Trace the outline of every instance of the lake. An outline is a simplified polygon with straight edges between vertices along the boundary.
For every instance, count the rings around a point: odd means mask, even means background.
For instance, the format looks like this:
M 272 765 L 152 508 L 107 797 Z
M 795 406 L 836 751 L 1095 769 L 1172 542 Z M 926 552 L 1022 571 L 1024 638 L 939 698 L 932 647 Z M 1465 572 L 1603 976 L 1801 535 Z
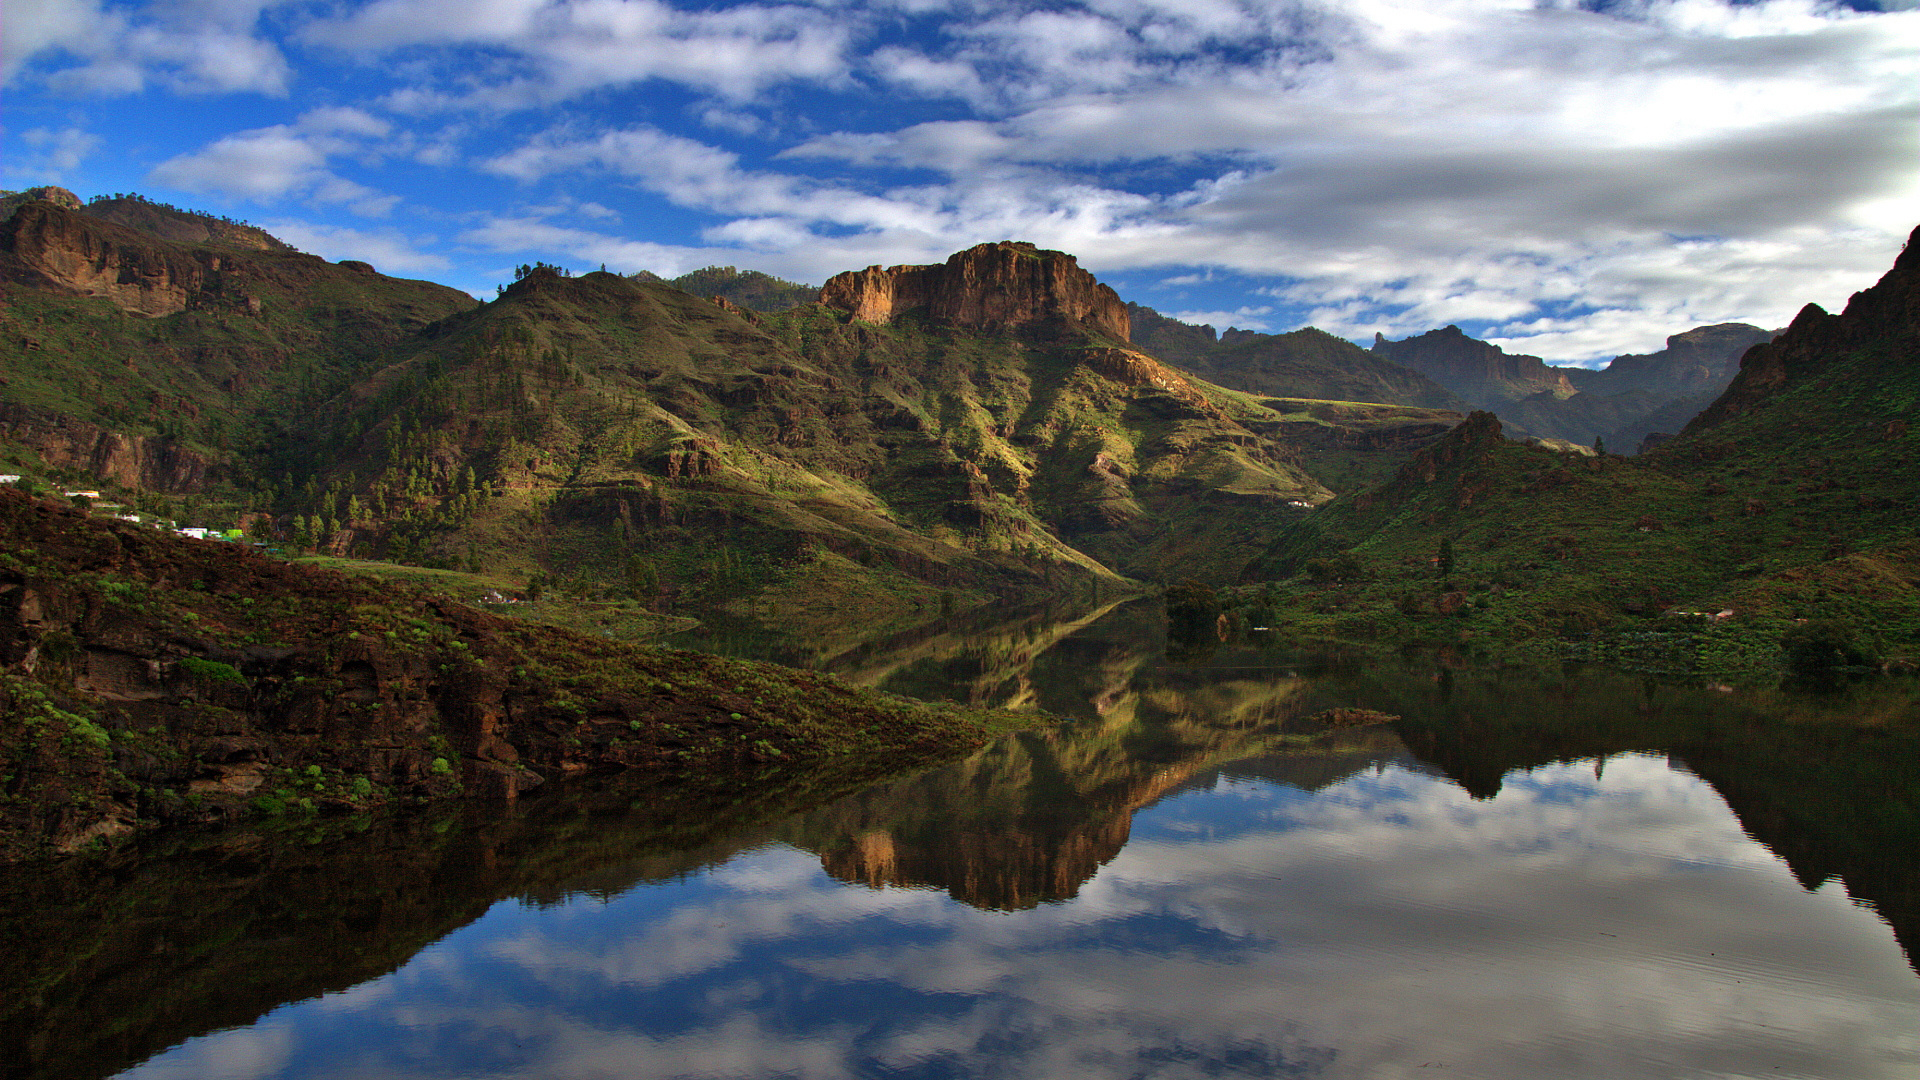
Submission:
M 454 807 L 382 819 L 160 839 L 114 860 L 7 873 L 0 1063 L 21 1077 L 809 1077 L 1912 1077 L 1920 1074 L 1920 980 L 1908 955 L 1920 940 L 1920 724 L 1913 681 L 1876 680 L 1820 689 L 1688 685 L 1577 667 L 1492 670 L 1441 653 L 1378 659 L 1279 653 L 1252 643 L 1168 643 L 1155 603 L 974 615 L 831 655 L 724 626 L 690 643 L 822 667 L 884 689 L 1071 717 L 911 777 L 779 773 L 709 780 L 675 792 L 626 789 L 616 777 L 558 786 L 511 809 Z

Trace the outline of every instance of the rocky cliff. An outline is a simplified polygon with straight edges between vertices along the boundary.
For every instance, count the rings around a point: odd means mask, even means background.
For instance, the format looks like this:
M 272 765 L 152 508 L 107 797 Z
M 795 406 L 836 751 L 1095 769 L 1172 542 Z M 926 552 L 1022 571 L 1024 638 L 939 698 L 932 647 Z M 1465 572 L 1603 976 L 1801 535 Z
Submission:
M 218 464 L 207 456 L 168 439 L 124 434 L 53 412 L 0 401 L 0 440 L 15 443 L 34 451 L 49 468 L 81 470 L 107 482 L 130 488 L 168 492 L 200 491 L 220 470 Z
M 1372 351 L 1381 357 L 1428 376 L 1476 406 L 1486 409 L 1541 394 L 1557 398 L 1569 397 L 1578 392 L 1563 370 L 1551 367 L 1538 357 L 1506 353 L 1496 345 L 1467 336 L 1458 326 L 1450 325 L 1415 337 L 1394 341 L 1376 333 Z
M 45 201 L 22 204 L 0 228 L 0 269 L 10 281 L 86 296 L 104 297 L 129 314 L 150 317 L 170 315 L 194 307 L 233 307 L 258 311 L 258 299 L 230 289 L 222 274 L 225 264 L 222 255 L 211 251 L 188 252 L 154 244 L 150 236 Z
M 1125 342 L 1131 337 L 1128 310 L 1116 293 L 1079 267 L 1073 256 L 1020 242 L 982 244 L 953 255 L 942 265 L 875 267 L 835 275 L 821 289 L 821 303 L 866 322 L 884 325 L 905 311 L 924 308 L 931 321 L 963 328 L 999 332 L 1033 326 L 1062 318 L 1078 322 Z
M 1770 343 L 1753 347 L 1742 357 L 1739 371 L 1723 395 L 1690 423 L 1683 434 L 1696 435 L 1722 424 L 1788 388 L 1817 379 L 1850 358 L 1871 351 L 1876 372 L 1911 377 L 1916 349 L 1920 347 L 1920 229 L 1915 230 L 1890 270 L 1874 286 L 1853 295 L 1841 315 L 1830 314 L 1815 304 L 1806 305 L 1787 329 Z M 1850 383 L 1859 379 L 1859 373 L 1852 373 Z

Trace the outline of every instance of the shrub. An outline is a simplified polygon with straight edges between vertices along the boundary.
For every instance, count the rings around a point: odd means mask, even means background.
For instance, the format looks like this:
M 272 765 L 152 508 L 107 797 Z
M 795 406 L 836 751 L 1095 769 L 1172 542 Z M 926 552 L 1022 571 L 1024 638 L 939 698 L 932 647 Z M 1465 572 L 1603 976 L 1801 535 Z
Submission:
M 197 680 L 206 683 L 244 685 L 248 682 L 244 675 L 232 665 L 199 657 L 185 657 L 179 661 L 179 666 Z
M 1869 663 L 1868 654 L 1855 637 L 1851 629 L 1839 623 L 1828 620 L 1815 620 L 1790 627 L 1782 636 L 1781 648 L 1788 671 L 1798 674 L 1830 672 L 1838 669 L 1865 666 Z

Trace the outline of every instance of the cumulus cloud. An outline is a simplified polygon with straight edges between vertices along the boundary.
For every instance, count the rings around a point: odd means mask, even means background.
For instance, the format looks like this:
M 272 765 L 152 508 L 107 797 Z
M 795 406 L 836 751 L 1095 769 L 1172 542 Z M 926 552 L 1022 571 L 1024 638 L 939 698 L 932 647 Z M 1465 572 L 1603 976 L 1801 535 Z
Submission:
M 262 225 L 269 233 L 301 250 L 317 254 L 334 261 L 353 259 L 368 262 L 385 274 L 427 273 L 449 269 L 453 263 L 444 253 L 420 250 L 423 238 L 409 237 L 393 229 L 369 231 L 289 219 L 278 219 Z
M 512 83 L 443 99 L 447 102 L 513 105 L 562 100 L 592 89 L 660 79 L 681 83 L 733 100 L 747 100 L 765 87 L 790 81 L 829 83 L 845 77 L 854 31 L 844 14 L 799 4 L 744 4 L 692 11 L 654 0 L 380 0 L 339 17 L 317 20 L 303 30 L 305 41 L 355 53 L 380 53 L 418 45 L 485 47 L 520 60 Z
M 20 133 L 18 138 L 28 148 L 25 153 L 13 155 L 4 168 L 8 176 L 26 184 L 59 184 L 102 144 L 100 137 L 78 128 L 33 128 Z
M 357 108 L 329 107 L 306 112 L 294 123 L 247 130 L 221 138 L 195 152 L 170 158 L 151 169 L 149 180 L 175 189 L 266 202 L 297 196 L 313 203 L 343 205 L 360 216 L 381 217 L 389 214 L 399 199 L 334 173 L 331 159 L 348 155 L 375 160 L 400 147 L 389 141 L 390 124 Z
M 52 87 L 70 93 L 128 94 L 156 85 L 189 94 L 220 94 L 247 91 L 279 96 L 288 92 L 293 70 L 278 46 L 257 31 L 262 11 L 280 0 L 191 0 L 147 5 L 138 10 L 104 6 L 97 0 L 20 0 L 7 4 L 7 31 L 0 55 L 0 70 L 10 84 L 37 59 L 46 69 L 44 76 Z

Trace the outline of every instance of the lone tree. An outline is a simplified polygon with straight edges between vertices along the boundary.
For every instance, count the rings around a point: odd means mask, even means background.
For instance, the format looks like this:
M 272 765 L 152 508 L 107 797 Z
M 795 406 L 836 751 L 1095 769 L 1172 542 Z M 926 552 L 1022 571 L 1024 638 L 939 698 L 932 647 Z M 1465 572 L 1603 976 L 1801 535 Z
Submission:
M 1453 542 L 1451 537 L 1443 537 L 1440 543 L 1436 561 L 1439 576 L 1444 578 L 1451 575 L 1455 566 L 1455 554 Z

